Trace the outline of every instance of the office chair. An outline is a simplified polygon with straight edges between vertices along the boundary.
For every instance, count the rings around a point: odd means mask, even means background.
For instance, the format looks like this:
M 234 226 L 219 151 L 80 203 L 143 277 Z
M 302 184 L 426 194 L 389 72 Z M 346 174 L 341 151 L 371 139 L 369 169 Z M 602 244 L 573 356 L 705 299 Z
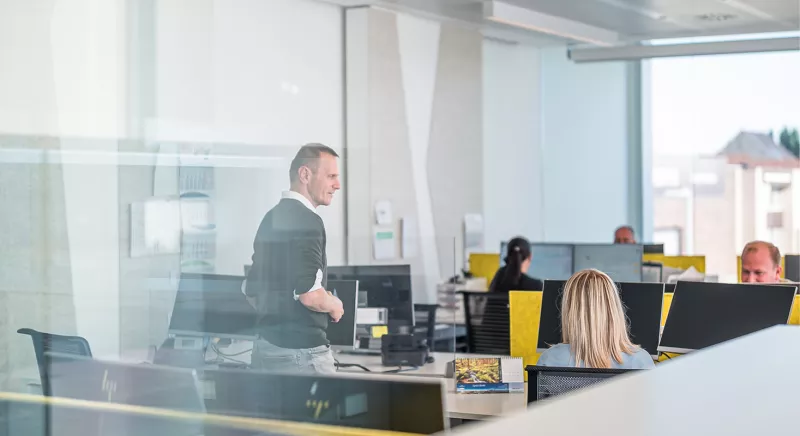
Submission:
M 584 368 L 568 367 L 529 366 L 525 367 L 528 375 L 528 403 L 534 402 L 567 393 L 576 390 L 588 387 L 611 377 L 633 371 L 639 371 L 635 369 Z
M 42 391 L 45 396 L 51 396 L 49 377 L 49 369 L 52 363 L 58 361 L 58 357 L 49 355 L 50 352 L 88 357 L 92 356 L 91 350 L 88 341 L 82 337 L 74 336 L 68 336 L 46 333 L 27 328 L 22 328 L 17 331 L 18 333 L 30 336 L 32 340 L 39 370 L 42 387 Z
M 510 336 L 509 295 L 505 293 L 495 293 L 460 291 L 463 296 L 468 347 L 470 353 L 510 355 Z
M 436 321 L 436 313 L 439 306 L 435 304 L 414 304 L 415 332 L 425 333 L 426 343 L 430 352 L 434 352 L 434 341 Z

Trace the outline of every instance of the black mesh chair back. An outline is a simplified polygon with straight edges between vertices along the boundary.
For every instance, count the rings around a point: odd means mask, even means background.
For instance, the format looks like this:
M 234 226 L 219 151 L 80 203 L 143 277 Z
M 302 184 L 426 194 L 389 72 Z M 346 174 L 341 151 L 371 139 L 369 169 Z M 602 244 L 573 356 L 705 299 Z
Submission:
M 588 387 L 618 375 L 639 370 L 631 369 L 584 368 L 567 367 L 527 366 L 526 370 L 528 374 L 528 403 L 545 399 Z
M 424 334 L 429 351 L 434 352 L 434 339 L 436 323 L 436 313 L 439 305 L 431 304 L 414 304 L 415 329 L 415 333 Z
M 510 355 L 510 334 L 509 295 L 505 293 L 493 293 L 461 291 L 463 295 L 468 347 L 469 353 Z
M 51 393 L 48 372 L 49 367 L 54 363 L 58 361 L 58 357 L 47 354 L 52 353 L 90 357 L 92 356 L 91 350 L 87 340 L 78 336 L 68 336 L 46 333 L 27 328 L 23 328 L 16 331 L 21 334 L 29 335 L 32 340 L 39 370 L 42 387 L 42 391 L 45 396 L 50 396 Z

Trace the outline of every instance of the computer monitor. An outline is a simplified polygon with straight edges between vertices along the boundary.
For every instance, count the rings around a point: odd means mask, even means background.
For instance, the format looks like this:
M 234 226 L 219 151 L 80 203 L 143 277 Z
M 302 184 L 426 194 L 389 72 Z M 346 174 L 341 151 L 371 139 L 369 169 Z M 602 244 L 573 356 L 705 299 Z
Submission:
M 414 322 L 413 297 L 411 283 L 411 270 L 410 265 L 369 265 L 367 266 L 338 266 L 328 267 L 327 271 L 329 280 L 350 280 L 359 282 L 359 301 L 363 300 L 361 294 L 366 295 L 366 307 L 379 308 L 386 308 L 388 312 L 388 320 L 390 332 L 398 331 L 403 326 L 413 328 Z
M 651 283 L 663 283 L 663 265 L 659 263 L 654 263 L 646 262 L 642 264 L 642 282 Z
M 664 285 L 652 283 L 616 283 L 624 307 L 632 340 L 655 357 L 658 353 L 661 315 L 663 300 Z M 562 342 L 561 317 L 561 308 L 563 292 L 566 281 L 559 281 L 547 280 L 544 285 L 537 348 L 537 352 L 541 353 L 551 346 Z
M 166 434 L 178 436 L 197 436 L 203 434 L 203 421 L 199 419 L 206 410 L 195 371 L 147 364 L 134 364 L 100 361 L 85 357 L 68 355 L 57 355 L 56 362 L 47 369 L 52 396 L 104 403 L 111 403 L 193 413 L 197 414 L 195 419 L 177 419 L 164 414 L 162 416 L 145 414 L 104 411 L 90 407 L 82 408 L 52 408 L 49 414 L 49 424 L 51 428 L 69 428 L 71 434 L 93 435 L 112 434 Z
M 661 319 L 663 303 L 664 283 L 618 283 L 619 294 L 624 306 L 632 342 L 640 346 L 649 353 L 652 357 L 657 358 L 661 326 Z
M 327 338 L 331 345 L 350 347 L 356 347 L 356 317 L 357 305 L 358 281 L 347 281 L 329 280 L 327 283 L 327 290 L 333 293 L 342 301 L 344 309 L 344 313 L 341 319 L 337 323 L 329 322 L 327 330 Z
M 202 376 L 207 387 L 215 392 L 215 398 L 206 401 L 209 412 L 218 414 L 321 424 L 421 434 L 432 434 L 447 430 L 444 410 L 444 387 L 441 380 L 403 379 L 378 376 L 339 375 L 335 376 L 284 374 L 274 374 L 257 371 L 220 370 L 205 370 Z
M 784 264 L 785 278 L 793 282 L 800 282 L 800 255 L 785 255 L 784 260 Z
M 664 254 L 664 244 L 644 244 L 643 247 L 643 252 L 646 254 Z
M 181 336 L 221 337 L 239 339 L 255 339 L 256 310 L 249 304 L 242 290 L 244 277 L 240 276 L 182 273 L 170 321 L 169 333 Z
M 52 354 L 57 357 L 47 369 L 52 396 L 113 403 L 199 413 L 206 412 L 195 370 L 156 365 L 103 361 L 81 356 Z
M 575 272 L 592 268 L 603 272 L 616 282 L 642 282 L 642 263 L 643 249 L 641 245 L 629 244 L 576 244 L 574 250 L 574 262 L 573 266 Z
M 573 245 L 567 244 L 533 243 L 531 246 L 532 258 L 530 266 L 527 272 L 529 276 L 544 280 L 567 280 L 573 273 Z
M 685 353 L 711 346 L 755 332 L 775 325 L 787 324 L 797 287 L 792 285 L 729 284 L 723 283 L 689 282 L 678 282 L 673 298 L 658 350 L 662 352 Z
M 676 287 L 676 283 L 665 283 L 665 293 L 674 293 Z
M 537 352 L 541 353 L 552 346 L 562 341 L 561 328 L 561 305 L 563 290 L 567 280 L 544 280 L 538 337 Z

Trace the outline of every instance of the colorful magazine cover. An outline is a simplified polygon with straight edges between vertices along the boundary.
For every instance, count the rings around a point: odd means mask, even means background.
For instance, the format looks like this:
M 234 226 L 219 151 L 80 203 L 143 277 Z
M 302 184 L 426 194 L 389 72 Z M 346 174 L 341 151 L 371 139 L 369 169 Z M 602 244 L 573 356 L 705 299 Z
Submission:
M 518 387 L 516 383 L 509 383 L 509 380 L 504 380 L 503 365 L 502 359 L 498 358 L 460 358 L 455 360 L 455 368 L 456 388 L 457 392 L 470 393 L 507 392 L 517 391 Z M 512 366 L 518 362 L 509 362 Z M 521 368 L 521 360 L 518 364 Z

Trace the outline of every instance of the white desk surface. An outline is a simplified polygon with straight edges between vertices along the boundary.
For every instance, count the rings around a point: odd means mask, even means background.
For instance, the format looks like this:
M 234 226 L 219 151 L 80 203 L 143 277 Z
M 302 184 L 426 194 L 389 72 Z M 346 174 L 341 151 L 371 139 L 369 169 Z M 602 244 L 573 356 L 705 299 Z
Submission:
M 495 357 L 502 357 L 497 355 L 466 354 L 462 353 L 434 352 L 432 354 L 435 359 L 433 363 L 428 363 L 417 369 L 400 372 L 395 374 L 400 375 L 427 377 L 445 377 L 447 363 L 454 360 L 457 357 L 480 358 Z M 397 368 L 382 365 L 380 355 L 358 355 L 339 353 L 334 353 L 334 357 L 342 364 L 358 364 L 367 368 L 373 373 L 381 373 Z M 356 373 L 368 373 L 354 366 L 349 368 L 340 368 L 339 372 Z
M 797 401 L 800 390 L 800 379 L 797 375 L 797 364 L 800 360 L 800 326 L 777 326 L 741 338 L 699 351 L 660 365 L 655 369 L 617 377 L 613 380 L 531 408 L 516 416 L 487 423 L 453 429 L 453 433 L 480 436 L 488 434 L 508 436 L 538 434 L 554 436 L 608 434 L 619 436 L 670 436 L 679 433 L 685 436 L 725 435 L 730 436 L 778 435 L 797 434 Z M 623 425 L 607 426 L 610 416 Z M 757 349 L 760 358 L 747 359 Z

